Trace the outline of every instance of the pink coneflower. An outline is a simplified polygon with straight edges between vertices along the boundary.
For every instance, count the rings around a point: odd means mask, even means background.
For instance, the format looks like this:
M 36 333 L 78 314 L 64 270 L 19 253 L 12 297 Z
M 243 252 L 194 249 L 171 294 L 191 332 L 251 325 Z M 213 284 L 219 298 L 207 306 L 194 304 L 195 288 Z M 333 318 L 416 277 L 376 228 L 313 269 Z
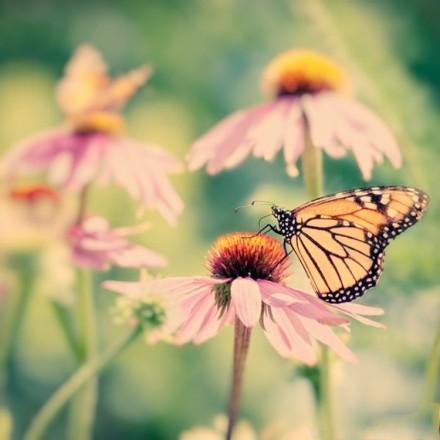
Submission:
M 101 270 L 105 270 L 114 265 L 120 267 L 143 268 L 160 268 L 166 266 L 166 260 L 160 255 L 140 245 L 129 242 L 126 238 L 140 232 L 145 228 L 143 224 L 138 227 L 112 229 L 106 219 L 97 216 L 93 216 L 85 219 L 80 225 L 76 224 L 70 227 L 67 234 L 67 241 L 71 248 L 74 262 L 78 266 Z
M 134 198 L 140 201 L 144 207 L 156 209 L 171 223 L 175 223 L 177 216 L 183 209 L 183 204 L 168 179 L 168 174 L 179 172 L 182 166 L 171 154 L 154 145 L 144 145 L 125 136 L 125 123 L 119 111 L 126 102 L 150 76 L 151 70 L 147 65 L 112 80 L 107 73 L 106 66 L 99 53 L 92 46 L 84 45 L 79 47 L 66 67 L 65 76 L 57 87 L 57 97 L 59 105 L 65 116 L 65 126 L 53 129 L 25 140 L 11 150 L 5 159 L 3 172 L 12 177 L 18 174 L 42 171 L 47 172 L 50 180 L 65 190 L 80 190 L 86 185 L 95 180 L 105 184 L 114 183 L 124 188 Z
M 286 279 L 289 263 L 279 242 L 268 235 L 254 235 L 239 232 L 220 237 L 209 251 L 208 260 L 209 276 L 171 278 L 153 281 L 148 284 L 149 288 L 161 292 L 174 301 L 180 313 L 174 334 L 176 343 L 183 344 L 191 341 L 199 344 L 216 335 L 223 326 L 233 324 L 235 328 L 233 382 L 229 407 L 228 439 L 231 435 L 237 411 L 241 381 L 252 329 L 259 323 L 272 346 L 284 357 L 294 357 L 310 365 L 316 362 L 316 341 L 322 342 L 348 361 L 355 361 L 355 356 L 336 335 L 331 327 L 338 326 L 347 327 L 349 321 L 340 314 L 348 315 L 369 325 L 379 325 L 361 315 L 381 314 L 382 310 L 363 306 L 348 304 L 332 306 L 307 293 L 286 286 Z M 108 281 L 103 284 L 108 289 L 127 295 L 138 295 L 147 287 L 142 283 Z
M 314 147 L 324 149 L 331 157 L 338 158 L 346 155 L 348 150 L 352 150 L 365 181 L 370 179 L 374 165 L 383 161 L 385 155 L 396 168 L 401 166 L 401 155 L 393 136 L 377 115 L 349 95 L 350 85 L 343 69 L 322 55 L 309 50 L 291 50 L 276 56 L 264 70 L 262 82 L 263 90 L 272 97 L 270 101 L 235 113 L 226 118 L 196 141 L 191 149 L 188 157 L 190 169 L 197 169 L 206 165 L 208 173 L 215 174 L 225 169 L 233 168 L 250 155 L 272 161 L 282 148 L 289 175 L 296 176 L 298 172 L 296 162 L 303 154 L 306 142 L 310 142 Z
M 277 240 L 265 234 L 253 235 L 238 232 L 220 237 L 213 246 L 208 255 L 208 265 L 210 276 L 181 277 L 158 279 L 147 283 L 151 288 L 175 298 L 181 310 L 181 323 L 175 335 L 175 343 L 182 344 L 192 342 L 199 344 L 216 335 L 224 325 L 233 324 L 237 317 L 246 328 L 254 328 L 259 322 L 270 343 L 283 357 L 295 357 L 308 364 L 316 363 L 315 341 L 319 341 L 327 345 L 346 360 L 354 361 L 354 355 L 341 341 L 332 330 L 331 326 L 341 326 L 345 328 L 349 321 L 340 314 L 359 320 L 368 325 L 381 326 L 364 316 L 382 314 L 381 309 L 355 304 L 330 305 L 320 300 L 313 295 L 290 287 L 286 283 L 289 263 L 287 259 L 278 264 L 284 257 L 284 251 Z M 105 287 L 123 294 L 140 292 L 146 287 L 141 282 L 106 281 Z

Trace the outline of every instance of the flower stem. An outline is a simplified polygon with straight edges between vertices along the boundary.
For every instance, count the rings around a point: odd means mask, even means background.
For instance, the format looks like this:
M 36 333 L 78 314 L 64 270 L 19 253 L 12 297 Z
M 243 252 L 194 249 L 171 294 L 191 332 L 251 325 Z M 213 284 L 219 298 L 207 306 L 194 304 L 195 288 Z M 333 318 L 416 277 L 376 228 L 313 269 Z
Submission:
M 77 341 L 75 337 L 75 333 L 73 328 L 71 320 L 70 311 L 64 306 L 59 303 L 55 300 L 52 300 L 51 303 L 53 311 L 62 331 L 67 344 L 71 351 L 74 356 L 75 360 L 80 361 L 81 357 L 81 353 L 80 348 Z
M 321 362 L 319 368 L 319 381 L 315 384 L 316 390 L 316 399 L 319 407 L 318 410 L 323 440 L 334 440 L 336 437 L 333 415 L 331 376 L 331 369 L 330 354 L 327 346 L 321 346 Z M 310 199 L 314 199 L 323 195 L 323 164 L 322 149 L 314 146 L 308 129 L 305 132 L 305 146 L 304 153 L 302 157 L 302 170 L 306 189 Z M 304 115 L 305 126 L 308 127 L 308 121 Z
M 241 389 L 245 365 L 250 342 L 251 332 L 251 328 L 245 327 L 237 317 L 236 317 L 234 331 L 234 342 L 233 365 L 232 383 L 228 409 L 228 424 L 225 439 L 230 440 L 231 439 L 238 412 Z
M 96 331 L 96 323 L 93 298 L 91 273 L 85 269 L 78 269 L 78 278 L 77 318 L 79 359 L 82 363 L 86 363 L 96 355 L 97 344 Z M 91 381 L 79 391 L 72 401 L 69 415 L 68 432 L 68 438 L 75 439 L 87 440 L 92 437 L 93 425 L 97 396 L 97 381 Z
M 438 422 L 438 403 L 435 402 L 437 390 L 439 384 L 440 362 L 440 321 L 438 325 L 432 348 L 427 360 L 425 378 L 425 387 L 423 399 L 423 410 L 428 409 L 433 415 L 433 422 L 436 426 Z
M 7 372 L 8 364 L 14 344 L 20 330 L 29 302 L 33 287 L 35 276 L 34 255 L 19 255 L 13 258 L 12 264 L 21 270 L 19 272 L 21 281 L 18 292 L 11 292 L 7 294 L 6 304 L 4 312 L 4 318 L 1 323 L 0 334 L 0 391 L 2 395 L 7 381 Z
M 77 370 L 50 398 L 39 411 L 32 421 L 27 431 L 24 436 L 24 440 L 36 440 L 41 439 L 49 425 L 64 406 L 78 391 L 92 379 L 96 377 L 105 366 L 109 363 L 121 352 L 127 347 L 142 333 L 142 326 L 137 326 L 128 334 L 109 347 L 100 356 L 95 356 Z M 84 437 L 77 436 L 77 439 L 83 439 Z

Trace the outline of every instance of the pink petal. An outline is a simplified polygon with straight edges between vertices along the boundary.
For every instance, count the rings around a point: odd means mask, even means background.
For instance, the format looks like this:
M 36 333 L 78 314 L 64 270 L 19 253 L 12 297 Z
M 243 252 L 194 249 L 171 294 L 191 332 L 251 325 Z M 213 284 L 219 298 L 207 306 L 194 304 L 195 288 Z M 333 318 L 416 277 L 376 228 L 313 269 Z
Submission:
M 284 156 L 287 167 L 287 173 L 292 177 L 298 176 L 298 171 L 296 165 L 297 161 L 303 153 L 305 145 L 304 119 L 301 107 L 295 100 L 295 105 L 292 105 L 290 114 L 286 125 L 284 137 Z
M 384 314 L 384 310 L 382 308 L 363 305 L 355 303 L 345 303 L 341 304 L 334 304 L 334 307 L 353 314 L 359 314 L 369 316 L 379 316 Z
M 212 309 L 215 305 L 214 296 L 210 294 L 201 294 L 191 309 L 184 311 L 185 314 L 184 323 L 176 333 L 176 344 L 184 344 L 190 341 L 195 337 L 205 321 L 206 317 L 211 313 Z
M 356 358 L 354 354 L 348 348 L 336 335 L 330 328 L 314 320 L 308 318 L 302 317 L 301 321 L 308 332 L 315 338 L 321 342 L 328 346 L 340 356 L 344 359 L 355 364 Z
M 313 296 L 304 292 L 280 284 L 265 280 L 258 280 L 263 300 L 266 304 L 278 307 L 287 307 L 296 312 L 330 325 L 340 325 L 348 321 L 331 312 L 327 305 L 320 300 Z
M 245 140 L 249 129 L 255 124 L 259 122 L 261 117 L 267 113 L 272 107 L 274 103 L 267 103 L 246 110 L 243 114 L 243 117 L 225 139 L 218 143 L 214 152 L 207 165 L 207 170 L 209 174 L 215 174 L 222 170 L 226 165 L 228 163 L 231 156 L 236 156 L 236 152 Z
M 202 344 L 207 340 L 215 336 L 223 325 L 224 325 L 224 321 L 219 318 L 218 313 L 219 315 L 217 305 L 213 304 L 207 314 L 197 334 L 193 340 L 194 344 Z
M 149 286 L 154 290 L 172 295 L 184 296 L 200 289 L 206 289 L 210 291 L 215 284 L 221 284 L 226 282 L 229 280 L 217 279 L 209 277 L 197 276 L 199 277 L 173 277 L 154 280 L 150 281 Z
M 264 115 L 266 116 L 260 118 L 260 121 L 256 121 L 254 126 L 248 131 L 247 140 L 254 145 L 253 151 L 254 157 L 261 157 L 268 161 L 272 161 L 283 145 L 283 138 L 286 127 L 286 121 L 291 105 L 291 99 L 277 99 L 273 104 L 272 108 Z
M 261 294 L 257 282 L 249 278 L 238 278 L 232 282 L 231 289 L 231 306 L 233 306 L 239 318 L 246 327 L 252 327 L 256 325 L 260 318 L 262 305 Z
M 269 314 L 265 316 L 264 321 L 265 334 L 269 341 L 280 354 L 284 357 L 295 357 L 299 359 L 303 362 L 309 365 L 316 363 L 316 355 L 314 347 L 299 336 L 295 328 L 283 309 L 279 308 L 272 308 L 273 321 Z

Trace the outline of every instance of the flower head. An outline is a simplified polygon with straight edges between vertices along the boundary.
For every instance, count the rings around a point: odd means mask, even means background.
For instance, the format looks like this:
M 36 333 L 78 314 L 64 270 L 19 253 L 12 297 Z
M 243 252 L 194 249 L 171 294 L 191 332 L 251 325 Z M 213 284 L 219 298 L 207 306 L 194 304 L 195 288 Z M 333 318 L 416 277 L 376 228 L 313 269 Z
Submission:
M 134 244 L 129 242 L 126 237 L 140 232 L 144 227 L 137 227 L 112 229 L 106 219 L 95 216 L 87 218 L 82 224 L 76 224 L 70 227 L 67 234 L 67 241 L 71 248 L 74 262 L 79 266 L 102 270 L 108 269 L 112 265 L 123 267 L 144 268 L 160 268 L 165 266 L 166 262 L 162 256 L 140 245 Z
M 350 84 L 343 70 L 324 56 L 309 50 L 292 50 L 277 56 L 266 68 L 262 78 L 263 89 L 272 97 L 270 101 L 232 114 L 210 130 L 193 144 L 188 156 L 189 166 L 194 170 L 206 165 L 208 173 L 215 174 L 225 169 L 233 168 L 251 155 L 271 162 L 282 149 L 288 173 L 293 176 L 298 174 L 296 163 L 303 153 L 306 141 L 312 143 L 314 147 L 322 149 L 333 158 L 339 158 L 346 155 L 349 150 L 353 152 L 365 180 L 370 180 L 375 163 L 382 163 L 384 157 L 388 158 L 395 167 L 399 167 L 401 163 L 401 155 L 394 138 L 378 116 L 349 96 Z
M 116 323 L 128 325 L 132 327 L 139 325 L 146 331 L 148 343 L 154 343 L 160 340 L 172 340 L 172 334 L 177 327 L 180 317 L 180 313 L 175 301 L 171 298 L 158 293 L 154 289 L 144 272 L 141 271 L 141 278 L 139 282 L 127 283 L 116 281 L 108 281 L 103 284 L 106 289 L 123 294 L 117 298 L 113 312 Z
M 0 244 L 3 251 L 19 252 L 25 250 L 33 250 L 45 247 L 50 243 L 59 239 L 62 235 L 68 222 L 71 212 L 62 199 L 60 194 L 51 187 L 39 184 L 28 184 L 8 188 L 0 193 L 0 210 L 2 214 L 0 218 Z
M 294 95 L 311 94 L 326 91 L 347 92 L 350 88 L 349 80 L 344 70 L 330 59 L 320 54 L 310 50 L 305 49 L 299 50 L 290 50 L 275 57 L 268 65 L 263 73 L 262 82 L 263 91 L 273 96 Z
M 179 344 L 190 342 L 201 343 L 216 335 L 223 326 L 231 324 L 238 318 L 246 327 L 254 327 L 260 322 L 268 340 L 283 357 L 296 357 L 308 364 L 316 362 L 315 344 L 319 341 L 329 346 L 344 358 L 353 361 L 355 357 L 332 330 L 331 326 L 341 326 L 346 328 L 349 322 L 342 314 L 350 315 L 356 319 L 365 320 L 362 314 L 380 314 L 382 310 L 357 305 L 345 304 L 340 307 L 330 305 L 307 293 L 288 287 L 286 281 L 288 265 L 287 260 L 281 261 L 285 254 L 278 241 L 266 235 L 251 235 L 247 233 L 234 233 L 222 237 L 217 240 L 208 254 L 208 267 L 211 274 L 207 277 L 188 277 L 168 278 L 150 281 L 148 285 L 150 289 L 160 292 L 177 303 L 178 317 L 175 321 L 175 342 Z M 139 283 L 107 281 L 104 286 L 121 293 L 133 292 L 140 288 Z M 374 321 L 363 321 L 374 326 Z
M 65 115 L 65 125 L 33 136 L 16 145 L 6 156 L 2 165 L 2 173 L 13 179 L 17 175 L 43 171 L 48 173 L 49 180 L 64 190 L 80 191 L 84 186 L 95 180 L 103 184 L 114 183 L 122 187 L 145 207 L 158 210 L 168 222 L 174 224 L 183 207 L 182 201 L 170 183 L 168 175 L 182 171 L 181 164 L 169 153 L 155 145 L 145 145 L 129 138 L 125 134 L 125 122 L 120 113 L 121 108 L 148 78 L 151 69 L 145 66 L 114 79 L 108 76 L 106 67 L 99 52 L 90 46 L 80 46 L 67 66 L 65 76 L 57 87 L 57 96 L 60 107 Z

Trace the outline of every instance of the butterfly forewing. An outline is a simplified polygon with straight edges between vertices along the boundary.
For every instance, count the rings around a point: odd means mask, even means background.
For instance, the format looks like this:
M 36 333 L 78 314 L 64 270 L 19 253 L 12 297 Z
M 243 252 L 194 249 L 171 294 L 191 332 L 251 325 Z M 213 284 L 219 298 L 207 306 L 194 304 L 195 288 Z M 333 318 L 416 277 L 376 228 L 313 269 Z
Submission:
M 413 188 L 397 187 L 377 187 L 357 189 L 320 198 L 306 204 L 292 211 L 292 216 L 296 219 L 297 231 L 289 240 L 319 297 L 326 301 L 334 303 L 347 302 L 354 300 L 376 284 L 383 267 L 384 250 L 390 240 L 418 221 L 428 205 L 428 196 L 422 191 Z

